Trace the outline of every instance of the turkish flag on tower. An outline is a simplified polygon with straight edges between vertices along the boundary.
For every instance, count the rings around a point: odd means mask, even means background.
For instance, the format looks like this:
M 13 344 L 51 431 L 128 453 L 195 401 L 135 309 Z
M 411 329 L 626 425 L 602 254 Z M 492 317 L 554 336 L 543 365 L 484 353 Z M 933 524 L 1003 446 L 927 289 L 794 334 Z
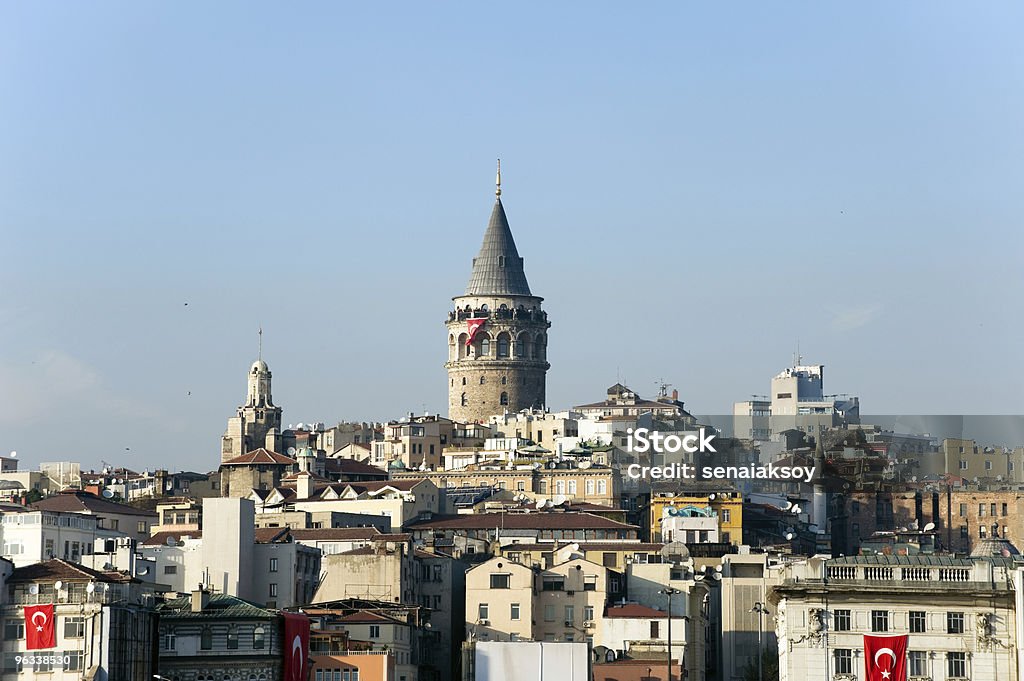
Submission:
M 487 320 L 486 318 L 472 318 L 467 320 L 468 334 L 466 345 L 468 346 L 472 344 L 477 333 Z
M 55 648 L 54 607 L 51 603 L 47 605 L 24 606 L 26 645 L 27 650 Z
M 864 644 L 866 671 L 866 681 L 906 681 L 908 635 L 894 636 L 878 636 L 864 635 Z

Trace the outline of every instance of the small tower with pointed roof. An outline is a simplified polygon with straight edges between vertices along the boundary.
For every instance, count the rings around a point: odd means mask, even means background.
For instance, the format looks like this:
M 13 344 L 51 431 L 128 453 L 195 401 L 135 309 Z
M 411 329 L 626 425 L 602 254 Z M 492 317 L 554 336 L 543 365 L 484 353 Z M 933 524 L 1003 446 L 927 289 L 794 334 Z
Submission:
M 262 329 L 259 330 L 260 342 L 257 360 L 252 364 L 247 375 L 247 394 L 245 403 L 238 407 L 235 417 L 229 418 L 227 430 L 222 438 L 222 462 L 264 447 L 274 452 L 280 447 L 282 411 L 281 407 L 274 405 L 271 390 L 272 375 L 267 364 L 262 358 Z
M 548 331 L 550 324 L 541 306 L 543 299 L 532 294 L 525 274 L 523 258 L 519 254 L 511 232 L 501 199 L 501 170 L 499 161 L 496 182 L 496 199 L 479 253 L 473 260 L 470 278 L 464 295 L 453 297 L 454 307 L 449 313 L 447 322 L 448 342 L 449 417 L 456 421 L 482 422 L 492 415 L 532 408 L 543 408 L 545 404 Z

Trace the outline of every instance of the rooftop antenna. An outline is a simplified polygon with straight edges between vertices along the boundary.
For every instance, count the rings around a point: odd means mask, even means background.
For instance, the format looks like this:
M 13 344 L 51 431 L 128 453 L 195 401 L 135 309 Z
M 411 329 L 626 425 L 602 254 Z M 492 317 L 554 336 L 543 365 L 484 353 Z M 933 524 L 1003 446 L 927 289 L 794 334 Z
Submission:
M 497 161 L 496 184 L 496 189 L 495 194 L 500 200 L 501 192 L 501 176 L 500 157 Z
M 260 324 L 258 334 L 259 339 L 258 342 L 258 361 L 262 361 L 262 327 Z

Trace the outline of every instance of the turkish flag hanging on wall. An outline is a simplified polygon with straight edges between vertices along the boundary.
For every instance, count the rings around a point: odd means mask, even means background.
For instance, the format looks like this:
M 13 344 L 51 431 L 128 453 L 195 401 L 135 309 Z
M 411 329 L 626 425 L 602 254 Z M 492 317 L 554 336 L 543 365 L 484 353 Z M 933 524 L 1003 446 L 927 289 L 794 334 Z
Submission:
M 878 636 L 864 635 L 864 644 L 866 671 L 866 681 L 906 681 L 908 635 L 894 636 Z
M 486 322 L 486 318 L 472 318 L 467 320 L 468 332 L 468 336 L 466 344 L 467 346 L 471 345 L 478 331 Z
M 27 650 L 33 650 L 55 648 L 54 606 L 50 604 L 44 605 L 24 606 L 26 645 Z
M 282 613 L 284 620 L 284 666 L 283 681 L 309 681 L 310 619 L 304 614 Z

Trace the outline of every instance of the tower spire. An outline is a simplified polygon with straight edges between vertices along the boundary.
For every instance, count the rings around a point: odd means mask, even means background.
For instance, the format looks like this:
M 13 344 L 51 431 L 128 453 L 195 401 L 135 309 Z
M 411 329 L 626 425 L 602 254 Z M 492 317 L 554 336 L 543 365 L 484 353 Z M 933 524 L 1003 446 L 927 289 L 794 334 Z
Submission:
M 500 200 L 501 192 L 501 174 L 500 157 L 497 161 L 496 186 L 495 194 Z
M 260 324 L 258 334 L 259 341 L 258 339 L 258 360 L 262 360 L 262 327 Z

